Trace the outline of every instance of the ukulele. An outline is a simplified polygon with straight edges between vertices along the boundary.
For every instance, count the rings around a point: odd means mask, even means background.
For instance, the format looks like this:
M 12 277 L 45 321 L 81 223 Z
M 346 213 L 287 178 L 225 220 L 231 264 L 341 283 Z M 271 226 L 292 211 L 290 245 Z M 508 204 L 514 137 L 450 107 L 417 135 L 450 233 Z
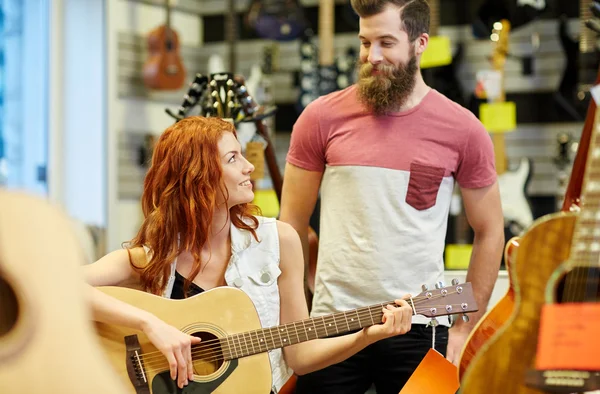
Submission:
M 44 200 L 26 194 L 0 190 L 0 204 L 2 211 L 0 215 L 0 393 L 59 393 L 122 394 L 126 392 L 126 387 L 119 379 L 102 350 L 92 322 L 91 309 L 87 302 L 81 268 L 85 260 L 69 219 L 64 213 Z
M 149 33 L 147 41 L 149 56 L 143 67 L 143 79 L 146 86 L 152 89 L 163 90 L 177 90 L 183 86 L 186 76 L 186 72 L 181 59 L 179 49 L 179 40 L 177 32 L 171 28 L 171 13 L 170 0 L 165 0 L 166 16 L 166 22 Z

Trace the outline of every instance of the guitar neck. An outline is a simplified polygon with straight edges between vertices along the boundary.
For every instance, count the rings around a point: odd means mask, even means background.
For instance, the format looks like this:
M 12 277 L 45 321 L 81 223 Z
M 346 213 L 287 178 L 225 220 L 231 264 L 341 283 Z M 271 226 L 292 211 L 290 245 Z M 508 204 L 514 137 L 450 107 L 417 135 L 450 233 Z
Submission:
M 500 73 L 500 95 L 493 101 L 497 103 L 506 101 L 505 84 L 505 65 L 509 49 L 509 37 L 511 26 L 509 20 L 504 20 L 500 22 L 501 24 L 501 29 L 494 32 L 496 35 L 496 40 L 494 53 L 492 57 L 492 65 L 494 70 Z M 508 165 L 506 155 L 506 145 L 504 135 L 502 132 L 491 133 L 494 148 L 496 172 L 500 175 L 507 171 Z
M 235 359 L 307 341 L 346 333 L 377 324 L 381 322 L 383 313 L 382 309 L 385 305 L 394 304 L 394 300 L 389 302 L 319 317 L 312 318 L 264 329 L 231 335 L 220 339 L 225 359 Z
M 335 8 L 334 0 L 320 0 L 319 3 L 319 64 L 322 66 L 330 66 L 334 64 L 334 14 Z
M 592 0 L 580 0 L 580 32 L 581 36 L 580 41 L 580 53 L 591 53 L 596 51 L 595 47 L 596 39 L 596 33 L 590 29 L 586 28 L 585 21 L 592 19 L 593 16 L 590 7 Z
M 439 5 L 439 0 L 429 0 L 430 12 L 430 36 L 437 36 L 438 34 L 440 22 Z
M 167 29 L 167 32 L 170 28 L 171 24 L 171 10 L 170 1 L 172 0 L 165 0 L 165 4 L 166 18 L 165 25 Z

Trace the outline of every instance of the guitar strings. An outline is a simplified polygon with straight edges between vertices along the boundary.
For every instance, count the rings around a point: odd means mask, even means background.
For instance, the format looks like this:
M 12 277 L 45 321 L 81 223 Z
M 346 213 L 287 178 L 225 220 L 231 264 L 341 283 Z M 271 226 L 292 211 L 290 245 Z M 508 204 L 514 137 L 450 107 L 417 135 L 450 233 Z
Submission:
M 203 362 L 209 363 L 226 360 L 222 353 L 228 353 L 232 356 L 227 359 L 237 359 L 257 354 L 266 352 L 274 349 L 269 349 L 267 345 L 263 350 L 260 345 L 252 339 L 252 343 L 257 346 L 250 346 L 246 340 L 242 347 L 242 344 L 236 345 L 242 350 L 231 352 L 222 351 L 220 346 L 211 346 L 200 349 L 199 350 L 198 345 L 194 347 L 191 353 L 192 357 L 192 362 L 202 361 Z M 151 357 L 151 361 L 140 354 L 140 358 L 144 365 L 145 370 L 162 370 L 169 369 L 168 361 L 166 363 L 166 358 L 160 352 L 151 352 L 154 353 L 160 353 L 158 356 Z M 315 339 L 326 338 L 324 337 L 316 337 Z M 258 347 L 259 351 L 253 351 Z M 241 354 L 243 355 L 236 356 L 236 354 Z M 275 348 L 280 348 L 285 346 L 281 346 Z M 197 358 L 193 359 L 195 355 Z M 246 349 L 244 352 L 244 346 Z M 252 347 L 252 353 L 250 350 Z
M 265 330 L 269 330 L 272 342 L 276 342 L 272 330 L 277 327 L 265 328 L 237 334 L 233 334 L 226 337 L 206 341 L 192 347 L 192 357 L 204 354 L 211 355 L 210 351 L 218 350 L 211 354 L 219 354 L 216 359 L 205 359 L 204 361 L 209 362 L 222 359 L 222 345 L 227 344 L 230 354 L 247 353 L 254 354 L 264 352 L 269 350 L 266 342 L 261 345 L 258 333 L 262 331 L 262 336 L 266 339 L 265 334 Z M 323 319 L 315 318 L 310 319 L 315 323 L 308 324 L 315 328 L 317 335 L 314 339 L 318 339 L 319 332 L 324 330 L 327 336 L 328 332 L 326 326 L 332 322 L 336 327 L 335 331 L 338 332 L 337 327 L 337 320 L 330 315 L 329 317 L 323 315 Z M 288 335 L 283 335 L 288 339 L 295 334 L 299 338 L 299 332 L 304 332 L 306 328 L 305 321 L 294 322 L 288 323 L 279 327 L 284 327 Z M 147 366 L 153 366 L 154 361 L 160 361 L 161 365 L 166 360 L 164 355 L 159 351 L 155 351 L 141 354 L 140 358 Z M 365 319 L 373 318 L 371 309 L 380 305 L 372 305 L 374 306 L 361 308 L 356 314 L 361 322 Z M 424 297 L 414 297 L 413 299 L 417 304 L 420 301 L 432 300 L 445 297 L 442 295 L 435 295 L 430 298 Z M 449 304 L 441 305 L 429 305 L 428 308 L 419 309 L 417 314 L 429 311 L 429 308 L 442 308 Z M 279 337 L 279 342 L 283 345 L 283 337 L 277 329 L 277 337 Z M 295 326 L 300 324 L 305 328 L 300 330 Z M 381 307 L 391 303 L 381 303 Z M 457 292 L 450 292 L 446 295 L 454 294 Z M 246 336 L 250 337 L 250 341 L 246 340 Z M 285 327 L 292 324 L 294 327 Z M 345 318 L 348 328 L 349 324 Z M 252 339 L 253 334 L 256 339 Z M 249 352 L 251 347 L 253 352 Z M 258 353 L 254 350 L 258 348 Z M 383 312 L 375 312 L 379 314 Z M 261 349 L 265 346 L 265 350 Z
M 198 345 L 194 346 L 194 350 L 201 352 L 211 347 L 220 347 L 222 339 L 231 338 L 225 343 L 230 347 L 229 341 L 233 342 L 233 348 L 235 351 L 237 345 L 243 350 L 240 338 L 246 335 L 251 337 L 253 333 L 255 337 L 258 338 L 258 332 L 262 331 L 264 336 L 264 330 L 269 330 L 271 335 L 273 337 L 272 329 L 279 327 L 283 327 L 287 325 L 294 325 L 293 331 L 297 336 L 298 330 L 295 325 L 304 324 L 305 321 L 292 322 L 285 325 L 255 330 L 243 333 L 233 334 L 226 337 L 205 341 Z M 373 313 L 369 308 L 377 307 L 380 305 L 373 305 L 375 306 L 360 308 L 361 311 L 357 313 L 360 322 L 362 322 L 364 318 L 368 318 Z M 161 351 L 154 351 L 142 354 L 141 356 L 146 360 L 151 360 L 155 356 L 160 359 L 165 358 Z M 323 319 L 315 318 L 310 319 L 318 324 L 320 328 L 314 327 L 318 330 L 323 328 L 327 334 L 325 318 L 331 319 L 331 315 L 328 317 L 323 315 Z M 445 297 L 441 295 L 437 295 L 430 298 L 424 297 L 416 297 L 412 299 L 415 300 L 417 305 L 419 301 L 432 300 Z M 431 305 L 427 308 L 437 307 L 436 308 L 444 307 L 448 304 L 442 305 Z M 239 345 L 235 344 L 235 338 L 232 337 L 237 337 Z M 419 312 L 425 312 L 429 309 L 420 309 Z M 278 331 L 277 333 L 281 342 L 281 335 Z M 381 306 L 387 305 L 390 303 L 382 303 Z M 246 339 L 242 338 L 244 343 L 248 342 Z M 289 338 L 289 329 L 286 329 Z M 276 340 L 272 337 L 273 343 Z M 447 294 L 455 294 L 450 292 Z M 255 343 L 253 339 L 251 343 Z
M 272 330 L 276 328 L 282 328 L 289 325 L 294 325 L 294 328 L 285 329 L 289 334 L 290 329 L 297 335 L 299 330 L 295 326 L 301 324 L 306 327 L 304 323 L 308 320 L 301 320 L 303 321 L 292 322 L 279 326 L 271 327 L 264 329 L 259 329 L 242 333 L 232 334 L 226 337 L 205 341 L 200 344 L 194 346 L 194 350 L 204 351 L 210 345 L 215 345 L 219 348 L 222 340 L 226 340 L 226 344 L 230 347 L 229 342 L 233 342 L 233 349 L 237 346 L 234 341 L 237 337 L 240 349 L 242 347 L 240 337 L 250 336 L 254 335 L 258 339 L 258 333 L 262 331 L 263 335 L 267 329 L 272 336 Z M 365 319 L 369 318 L 372 314 L 371 308 L 387 305 L 392 303 L 383 303 L 374 305 L 370 307 L 359 308 L 360 310 L 356 310 L 360 323 Z M 314 323 L 308 323 L 318 330 L 324 328 L 327 335 L 326 323 L 323 320 L 330 319 L 327 321 L 336 323 L 338 321 L 332 319 L 332 315 L 308 319 L 314 321 L 320 328 L 314 327 Z M 161 351 L 154 351 L 140 355 L 146 360 L 150 360 L 155 354 L 157 358 L 165 358 Z M 415 305 L 419 306 L 419 301 L 429 301 L 445 297 L 441 295 L 435 295 L 430 298 L 424 297 L 414 297 Z M 442 305 L 429 305 L 428 308 L 439 308 L 444 307 L 448 304 Z M 419 312 L 425 312 L 429 309 L 419 309 Z M 454 294 L 457 292 L 450 292 L 446 295 Z M 281 341 L 281 335 L 278 331 L 277 333 Z M 241 338 L 245 344 L 248 340 Z M 340 312 L 340 315 L 346 313 L 351 312 Z M 230 337 L 230 341 L 225 339 Z M 354 316 L 353 313 L 349 318 Z M 342 315 L 337 318 L 341 319 Z M 273 342 L 276 339 L 272 338 Z M 361 327 L 356 328 L 360 329 Z

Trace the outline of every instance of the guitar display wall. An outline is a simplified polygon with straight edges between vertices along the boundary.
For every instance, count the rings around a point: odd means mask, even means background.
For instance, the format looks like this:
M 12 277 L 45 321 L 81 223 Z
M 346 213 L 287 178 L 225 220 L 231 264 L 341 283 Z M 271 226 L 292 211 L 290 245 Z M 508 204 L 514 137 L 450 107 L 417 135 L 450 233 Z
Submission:
M 556 123 L 554 118 L 551 123 L 545 120 L 549 116 L 557 116 L 555 111 L 547 109 L 546 105 L 553 105 L 549 100 L 560 81 L 566 60 L 559 40 L 557 20 L 541 20 L 511 33 L 510 44 L 512 57 L 508 58 L 506 66 L 506 90 L 508 95 L 517 95 L 516 103 L 529 102 L 529 110 L 518 109 L 518 129 L 506 137 L 508 159 L 530 157 L 534 160 L 535 171 L 529 190 L 531 195 L 553 195 L 556 190 L 555 168 L 552 162 L 556 152 L 556 135 L 561 132 L 570 132 L 576 139 L 581 129 L 580 123 L 571 121 Z M 139 71 L 147 54 L 145 36 L 121 30 L 118 34 L 118 94 L 120 98 L 142 100 L 166 106 L 175 106 L 179 104 L 184 91 L 162 92 L 152 91 L 144 85 Z M 139 198 L 144 171 L 137 163 L 137 146 L 148 126 L 142 130 L 121 129 L 119 138 L 118 189 L 119 198 L 130 199 Z M 270 76 L 272 85 L 278 87 L 272 91 L 274 101 L 281 109 L 279 118 L 295 116 L 284 112 L 285 108 L 296 102 L 298 91 L 294 81 L 300 62 L 298 41 L 279 43 L 278 69 Z M 463 59 L 459 59 L 458 76 L 466 93 L 475 89 L 475 71 L 489 67 L 486 58 L 491 44 L 484 40 L 475 40 L 470 33 L 470 26 L 460 26 L 441 26 L 441 33 L 450 36 L 453 43 L 463 41 L 465 47 Z M 192 72 L 206 72 L 209 56 L 218 53 L 226 62 L 228 49 L 225 41 L 195 46 L 182 44 L 181 53 L 185 67 Z M 263 49 L 268 40 L 245 40 L 237 45 L 237 71 L 248 76 L 252 65 L 261 64 Z M 196 13 L 200 17 L 225 11 L 215 2 L 207 2 L 210 6 L 199 6 L 191 0 L 179 0 L 173 8 L 174 15 L 179 12 Z M 520 57 L 532 54 L 531 32 L 539 33 L 541 45 L 534 55 L 533 75 L 523 75 Z M 336 55 L 342 56 L 347 47 L 357 47 L 356 33 L 344 33 L 335 35 Z M 573 36 L 578 33 L 579 24 L 576 18 L 569 21 L 569 30 Z M 160 5 L 158 0 L 121 0 L 134 4 L 138 3 Z M 241 1 L 235 4 L 241 13 L 246 2 Z M 291 129 L 294 118 L 288 120 Z M 181 31 L 180 35 L 185 38 L 185 31 Z

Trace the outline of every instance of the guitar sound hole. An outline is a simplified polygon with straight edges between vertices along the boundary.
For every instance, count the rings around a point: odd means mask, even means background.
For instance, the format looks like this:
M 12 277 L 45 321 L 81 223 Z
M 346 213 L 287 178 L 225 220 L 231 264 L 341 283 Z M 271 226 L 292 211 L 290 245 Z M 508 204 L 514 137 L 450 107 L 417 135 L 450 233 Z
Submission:
M 209 375 L 215 372 L 220 368 L 224 361 L 221 347 L 217 337 L 214 334 L 206 332 L 197 332 L 191 335 L 201 338 L 202 341 L 198 344 L 193 346 L 192 351 L 192 355 L 194 371 L 196 375 L 204 376 Z
M 561 303 L 576 302 L 600 302 L 600 267 L 576 267 L 562 277 L 557 288 L 557 295 L 556 299 Z
M 19 306 L 16 294 L 13 289 L 0 273 L 0 338 L 8 334 L 13 329 L 17 322 L 19 314 Z

